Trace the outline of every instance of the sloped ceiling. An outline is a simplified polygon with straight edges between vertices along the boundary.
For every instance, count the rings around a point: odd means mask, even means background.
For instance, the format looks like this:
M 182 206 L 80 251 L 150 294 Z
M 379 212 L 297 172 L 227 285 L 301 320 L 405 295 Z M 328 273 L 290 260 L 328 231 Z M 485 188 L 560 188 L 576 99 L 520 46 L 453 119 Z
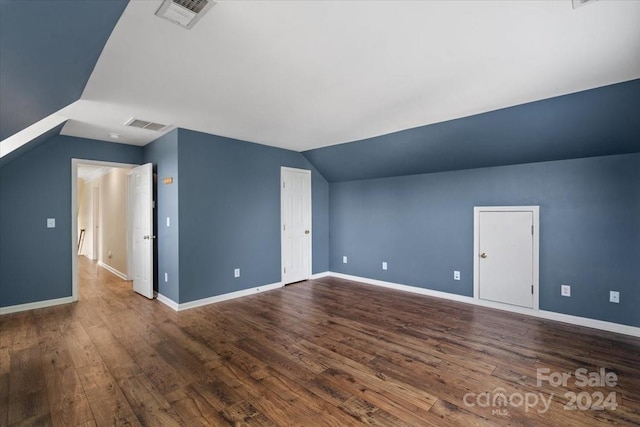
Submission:
M 69 119 L 60 132 L 67 135 L 139 145 L 158 139 L 161 133 L 122 126 L 130 117 L 303 152 L 335 179 L 345 179 L 319 164 L 330 159 L 340 165 L 342 144 L 354 141 L 359 153 L 350 153 L 351 158 L 386 158 L 398 163 L 397 171 L 375 161 L 376 175 L 412 173 L 414 159 L 388 157 L 385 153 L 405 140 L 431 140 L 417 149 L 441 168 L 472 167 L 507 162 L 540 158 L 530 153 L 555 153 L 562 157 L 576 151 L 582 134 L 578 126 L 557 127 L 566 138 L 553 140 L 571 147 L 550 149 L 548 136 L 512 141 L 517 131 L 502 121 L 514 116 L 527 121 L 527 110 L 539 115 L 535 102 L 640 78 L 640 0 L 596 1 L 574 11 L 569 0 L 545 1 L 220 1 L 189 31 L 154 16 L 161 0 L 131 1 L 118 21 L 124 1 L 14 1 L 0 0 L 3 4 L 1 41 L 2 105 L 1 125 L 3 136 L 66 104 L 58 113 Z M 479 130 L 482 155 L 455 156 L 461 142 L 452 143 L 439 133 L 468 135 Z M 548 122 L 575 123 L 578 118 L 569 107 L 552 109 L 565 117 L 546 115 L 547 122 L 531 121 L 544 128 Z M 618 125 L 617 116 L 606 114 L 592 124 L 600 130 Z M 628 94 L 623 90 L 616 105 L 624 105 Z M 512 114 L 501 109 L 520 105 Z M 604 142 L 600 148 L 582 151 L 602 153 Z M 120 134 L 119 140 L 110 139 L 110 132 Z M 409 149 L 404 149 L 405 156 L 416 155 Z M 363 169 L 358 176 L 369 176 Z
M 116 23 L 127 5 L 128 0 L 90 1 L 61 0 L 0 0 L 0 141 L 18 132 L 79 99 L 92 72 L 100 54 Z
M 360 141 L 302 152 L 329 182 L 334 182 L 396 176 L 586 157 L 640 152 L 640 80 L 627 82 L 449 121 L 406 130 Z
M 574 10 L 570 0 L 545 1 L 220 1 L 189 31 L 154 16 L 161 1 L 131 1 L 107 43 L 79 103 L 70 110 L 63 134 L 109 140 L 108 131 L 122 134 L 121 142 L 143 145 L 160 135 L 148 131 L 131 135 L 122 125 L 130 116 L 233 138 L 302 151 L 371 137 L 639 78 L 640 74 L 640 1 L 598 1 Z

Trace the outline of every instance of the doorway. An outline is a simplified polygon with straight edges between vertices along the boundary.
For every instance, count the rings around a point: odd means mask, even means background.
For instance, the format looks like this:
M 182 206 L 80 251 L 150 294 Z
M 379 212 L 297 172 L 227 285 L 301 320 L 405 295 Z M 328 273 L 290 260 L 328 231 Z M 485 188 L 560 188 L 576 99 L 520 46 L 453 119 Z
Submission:
M 127 180 L 127 171 L 136 165 L 80 159 L 72 159 L 72 183 L 71 188 L 72 218 L 71 254 L 72 264 L 72 300 L 78 301 L 78 256 L 83 255 L 96 262 L 100 266 L 124 280 L 130 280 L 131 251 Z M 81 230 L 85 231 L 80 241 Z
M 88 224 L 83 229 L 82 217 L 84 201 L 80 201 L 78 204 L 79 224 L 80 229 L 85 231 L 85 238 L 90 236 L 92 243 L 92 250 L 90 259 L 100 261 L 99 253 L 100 249 L 100 191 L 99 186 L 93 186 L 91 196 L 91 210 L 92 208 L 90 228 Z M 83 243 L 79 238 L 79 252 L 83 252 Z M 91 182 L 81 177 L 78 179 L 83 179 L 84 183 L 87 184 Z
M 311 228 L 312 223 L 311 212 L 311 170 L 281 167 L 281 277 L 283 285 L 310 279 L 311 273 L 312 237 Z
M 500 304 L 505 304 L 537 310 L 539 306 L 538 278 L 539 236 L 539 206 L 503 206 L 499 207 L 474 207 L 474 298 Z

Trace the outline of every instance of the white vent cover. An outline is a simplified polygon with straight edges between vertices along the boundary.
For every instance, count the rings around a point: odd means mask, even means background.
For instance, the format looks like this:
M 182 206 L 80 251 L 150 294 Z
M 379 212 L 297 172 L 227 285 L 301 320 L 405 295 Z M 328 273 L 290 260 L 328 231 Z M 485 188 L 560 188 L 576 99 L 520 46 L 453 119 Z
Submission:
M 162 4 L 155 14 L 160 17 L 176 24 L 184 28 L 191 29 L 195 24 L 206 12 L 215 3 L 211 0 L 164 0 Z
M 168 125 L 161 124 L 134 118 L 131 118 L 124 123 L 125 126 L 133 127 L 150 130 L 155 131 L 161 131 L 167 128 Z
M 592 3 L 598 0 L 572 0 L 572 5 L 573 9 L 575 9 L 585 5 L 588 3 Z

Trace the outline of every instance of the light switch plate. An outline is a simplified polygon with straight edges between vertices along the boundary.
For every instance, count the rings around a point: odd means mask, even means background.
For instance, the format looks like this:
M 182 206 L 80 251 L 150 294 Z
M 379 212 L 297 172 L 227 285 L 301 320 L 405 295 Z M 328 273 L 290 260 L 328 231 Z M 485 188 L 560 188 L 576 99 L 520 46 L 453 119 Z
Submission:
M 166 217 L 166 226 L 169 227 L 170 227 L 170 217 Z
M 56 222 L 55 218 L 47 218 L 47 228 L 55 228 L 56 226 Z
M 346 263 L 348 262 L 348 260 L 347 256 L 343 256 L 343 263 L 347 264 Z
M 382 268 L 383 270 L 387 270 L 388 264 L 387 266 L 387 262 L 382 262 Z
M 240 276 L 240 270 L 241 269 L 238 268 L 234 269 L 234 276 L 235 278 L 239 278 Z
M 572 296 L 571 295 L 571 286 L 569 285 L 561 285 L 561 296 L 568 297 Z

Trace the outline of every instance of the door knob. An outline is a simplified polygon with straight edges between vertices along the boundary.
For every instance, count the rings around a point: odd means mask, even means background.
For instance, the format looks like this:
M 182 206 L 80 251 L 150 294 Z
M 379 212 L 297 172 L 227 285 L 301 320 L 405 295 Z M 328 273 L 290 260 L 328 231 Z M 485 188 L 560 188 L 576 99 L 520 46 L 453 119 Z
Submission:
M 146 235 L 142 237 L 144 238 L 143 239 L 147 240 L 151 239 L 155 239 L 157 237 L 153 235 Z
M 311 232 L 309 230 L 305 230 L 305 234 L 309 234 Z
M 480 254 L 480 257 L 484 259 L 485 258 L 487 258 L 487 254 L 483 252 L 483 253 Z

